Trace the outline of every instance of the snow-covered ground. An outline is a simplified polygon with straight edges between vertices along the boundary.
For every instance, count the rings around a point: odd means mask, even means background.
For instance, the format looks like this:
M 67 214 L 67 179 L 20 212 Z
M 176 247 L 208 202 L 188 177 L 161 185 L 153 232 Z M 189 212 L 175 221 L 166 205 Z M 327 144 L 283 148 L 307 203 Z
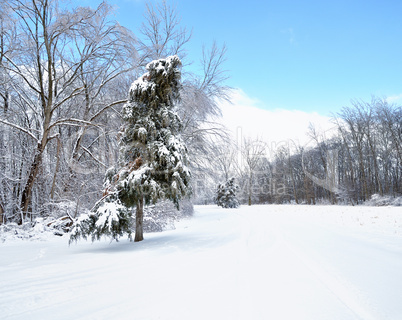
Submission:
M 7 319 L 218 319 L 288 319 L 295 320 L 402 319 L 402 211 L 400 207 L 372 207 L 267 205 L 226 209 L 210 206 L 197 206 L 194 218 L 178 222 L 176 230 L 147 234 L 145 242 L 135 243 L 124 240 L 117 242 L 104 241 L 92 243 L 83 241 L 68 247 L 68 237 L 51 236 L 44 240 L 31 240 L 8 239 L 0 245 L 0 319 Z

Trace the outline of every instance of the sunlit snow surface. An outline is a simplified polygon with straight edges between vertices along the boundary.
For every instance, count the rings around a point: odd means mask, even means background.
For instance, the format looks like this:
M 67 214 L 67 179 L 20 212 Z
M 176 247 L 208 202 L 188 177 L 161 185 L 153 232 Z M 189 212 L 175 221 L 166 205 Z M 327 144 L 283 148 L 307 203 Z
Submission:
M 209 206 L 197 206 L 194 218 L 178 222 L 176 230 L 144 235 L 146 240 L 138 244 L 124 240 L 117 243 L 108 240 L 92 243 L 83 241 L 68 247 L 68 238 L 54 236 L 42 241 L 36 241 L 10 239 L 0 244 L 0 319 L 207 319 L 306 319 L 310 320 L 337 319 L 341 320 L 356 319 L 402 319 L 402 211 L 400 207 L 372 207 L 267 205 L 226 209 Z

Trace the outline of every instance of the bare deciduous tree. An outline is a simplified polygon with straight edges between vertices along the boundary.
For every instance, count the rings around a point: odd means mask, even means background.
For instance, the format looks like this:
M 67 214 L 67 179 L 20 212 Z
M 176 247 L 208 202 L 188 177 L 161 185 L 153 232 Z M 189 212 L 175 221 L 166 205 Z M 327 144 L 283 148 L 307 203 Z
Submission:
M 241 161 L 240 168 L 244 170 L 244 174 L 246 178 L 248 206 L 252 204 L 253 194 L 253 188 L 257 174 L 257 170 L 264 158 L 266 158 L 267 147 L 266 143 L 259 138 L 254 139 L 248 138 L 244 138 L 243 143 L 241 147 Z
M 20 208 L 24 215 L 28 211 L 32 196 L 32 189 L 37 178 L 47 144 L 58 136 L 57 127 L 63 125 L 74 125 L 83 126 L 92 125 L 93 116 L 86 120 L 77 113 L 73 114 L 65 112 L 70 110 L 65 106 L 72 100 L 83 94 L 88 94 L 88 83 L 83 82 L 84 78 L 88 79 L 90 72 L 93 76 L 97 70 L 107 70 L 97 73 L 98 85 L 91 94 L 96 95 L 101 89 L 119 73 L 117 64 L 121 62 L 116 52 L 128 51 L 127 42 L 128 32 L 117 24 L 107 23 L 107 17 L 111 9 L 107 4 L 103 2 L 96 10 L 80 7 L 69 10 L 60 7 L 58 1 L 46 0 L 29 1 L 23 0 L 15 0 L 8 3 L 8 7 L 18 21 L 16 29 L 20 43 L 16 46 L 12 55 L 4 54 L 2 67 L 12 76 L 15 91 L 24 107 L 30 110 L 31 126 L 24 126 L 0 119 L 1 122 L 28 135 L 36 145 L 26 181 L 22 191 Z M 97 111 L 97 114 L 114 103 L 110 103 Z
M 185 46 L 191 38 L 191 33 L 185 27 L 181 27 L 179 14 L 176 8 L 167 4 L 168 3 L 164 0 L 156 5 L 149 2 L 146 5 L 145 21 L 142 25 L 140 32 L 142 35 L 139 40 L 138 45 L 138 50 L 141 56 L 140 65 L 144 66 L 149 62 L 153 60 L 163 58 L 172 55 L 178 55 L 183 61 L 186 56 Z

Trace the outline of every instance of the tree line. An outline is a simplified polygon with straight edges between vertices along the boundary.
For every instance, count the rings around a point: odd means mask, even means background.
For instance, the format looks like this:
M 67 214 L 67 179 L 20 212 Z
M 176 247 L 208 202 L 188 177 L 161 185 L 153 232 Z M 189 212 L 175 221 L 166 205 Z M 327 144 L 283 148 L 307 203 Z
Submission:
M 352 101 L 351 106 L 343 107 L 340 112 L 331 116 L 334 127 L 330 132 L 321 132 L 311 125 L 306 133 L 311 140 L 304 145 L 290 141 L 274 144 L 270 144 L 259 138 L 242 138 L 241 143 L 221 144 L 216 147 L 217 156 L 213 164 L 216 172 L 209 181 L 214 185 L 235 177 L 240 187 L 239 197 L 243 204 L 270 203 L 302 203 L 313 204 L 319 202 L 358 204 L 368 200 L 375 194 L 394 197 L 402 195 L 402 106 L 390 103 L 385 99 L 373 97 L 371 101 Z M 213 197 L 205 183 L 199 183 L 197 203 L 210 203 Z

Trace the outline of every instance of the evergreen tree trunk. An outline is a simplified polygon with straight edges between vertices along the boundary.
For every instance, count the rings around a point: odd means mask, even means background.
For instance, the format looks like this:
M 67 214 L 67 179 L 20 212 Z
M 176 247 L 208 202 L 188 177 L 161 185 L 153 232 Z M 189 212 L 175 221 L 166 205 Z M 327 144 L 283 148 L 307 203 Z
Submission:
M 140 198 L 137 203 L 136 208 L 136 226 L 135 237 L 134 241 L 137 242 L 141 241 L 144 239 L 143 236 L 143 216 L 144 202 L 143 197 L 140 197 Z

